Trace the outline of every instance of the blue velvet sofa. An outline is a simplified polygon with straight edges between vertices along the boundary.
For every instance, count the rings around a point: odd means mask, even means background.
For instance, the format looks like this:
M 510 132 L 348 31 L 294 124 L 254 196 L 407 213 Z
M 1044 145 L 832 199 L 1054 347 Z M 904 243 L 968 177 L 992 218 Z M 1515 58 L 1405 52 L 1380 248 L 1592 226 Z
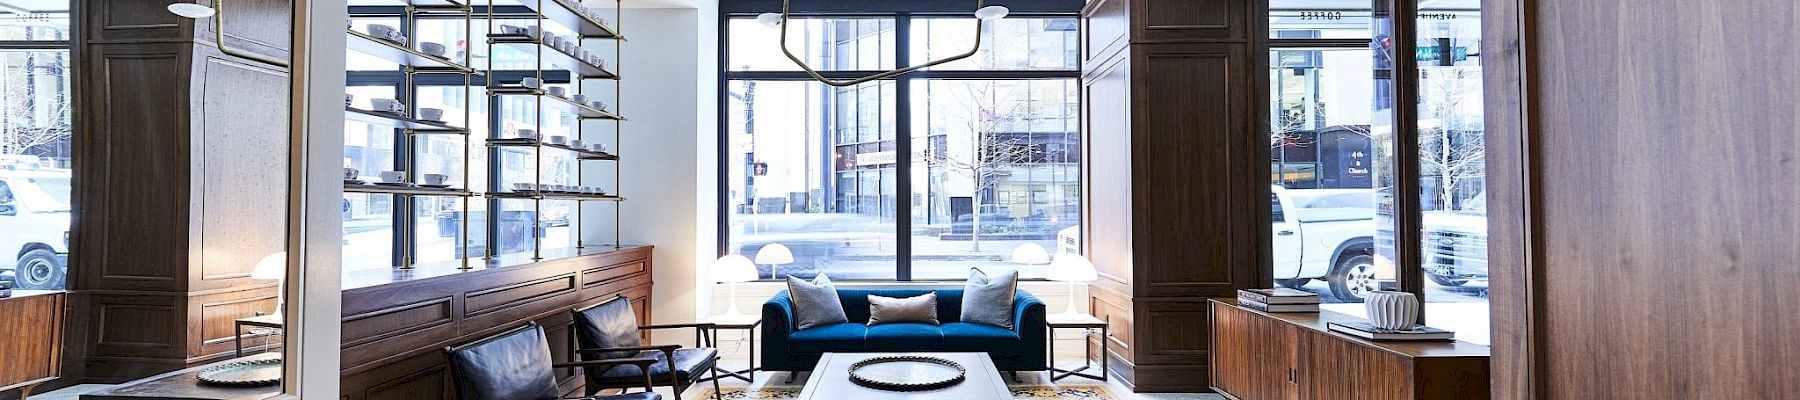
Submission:
M 1017 291 L 1014 300 L 1014 329 L 1006 329 L 990 325 L 959 321 L 963 289 L 857 289 L 837 288 L 838 294 L 849 322 L 796 331 L 793 304 L 787 291 L 782 290 L 764 304 L 762 310 L 762 369 L 774 371 L 811 371 L 825 352 L 904 352 L 927 351 L 956 352 L 987 352 L 999 371 L 1047 371 L 1045 306 L 1039 299 L 1024 291 Z M 921 323 L 895 323 L 866 326 L 869 316 L 868 294 L 889 297 L 910 297 L 937 291 L 937 315 L 941 325 Z

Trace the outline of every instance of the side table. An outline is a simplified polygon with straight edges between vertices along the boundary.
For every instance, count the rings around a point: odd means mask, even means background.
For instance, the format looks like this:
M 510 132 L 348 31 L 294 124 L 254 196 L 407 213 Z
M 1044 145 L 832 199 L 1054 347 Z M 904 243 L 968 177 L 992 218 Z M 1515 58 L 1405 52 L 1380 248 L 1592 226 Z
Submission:
M 242 332 L 245 326 L 278 329 L 283 329 L 285 320 L 281 314 L 268 314 L 238 319 L 234 321 L 234 333 L 235 353 L 236 357 L 243 357 L 243 348 L 242 344 L 243 336 Z
M 709 333 L 707 346 L 717 349 L 718 330 L 743 330 L 748 341 L 748 368 L 741 370 L 732 370 L 722 367 L 716 362 L 714 368 L 721 376 L 714 378 L 704 378 L 701 382 L 712 379 L 722 379 L 729 377 L 740 379 L 750 383 L 754 383 L 754 377 L 757 370 L 755 331 L 762 323 L 760 315 L 748 315 L 734 316 L 722 315 L 709 318 L 706 322 L 712 323 L 712 332 Z
M 1052 314 L 1046 316 L 1047 326 L 1049 333 L 1049 353 L 1051 382 L 1071 376 L 1075 376 L 1104 381 L 1108 379 L 1108 353 L 1106 340 L 1110 335 L 1108 321 L 1085 314 Z M 1083 338 L 1084 358 L 1081 366 L 1066 370 L 1057 368 L 1055 364 L 1056 329 L 1083 329 Z M 1093 354 L 1085 339 L 1095 328 L 1101 332 L 1100 351 L 1100 375 L 1095 375 L 1081 372 L 1093 367 L 1092 360 Z

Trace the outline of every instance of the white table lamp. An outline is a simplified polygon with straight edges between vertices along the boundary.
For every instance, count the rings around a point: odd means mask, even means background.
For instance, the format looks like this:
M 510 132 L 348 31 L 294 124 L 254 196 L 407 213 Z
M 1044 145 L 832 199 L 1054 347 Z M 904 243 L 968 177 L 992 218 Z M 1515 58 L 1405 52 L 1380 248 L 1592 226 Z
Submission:
M 273 280 L 277 281 L 278 304 L 273 314 L 281 314 L 285 306 L 285 281 L 287 266 L 287 254 L 283 252 L 277 252 L 264 257 L 258 261 L 251 272 L 250 278 L 258 280 Z
M 1091 261 L 1079 254 L 1062 253 L 1056 255 L 1046 271 L 1046 278 L 1050 281 L 1069 282 L 1069 295 L 1068 306 L 1063 313 L 1072 315 L 1078 313 L 1076 306 L 1075 289 L 1077 284 L 1089 282 L 1097 279 L 1097 271 Z
M 730 254 L 720 258 L 712 264 L 712 275 L 716 283 L 724 283 L 731 287 L 730 295 L 727 299 L 728 306 L 727 317 L 743 317 L 737 305 L 735 288 L 737 283 L 754 281 L 759 277 L 755 266 L 750 259 L 738 254 Z
M 1051 262 L 1050 256 L 1043 247 L 1035 243 L 1025 243 L 1016 247 L 1011 255 L 1011 262 L 1019 264 L 1036 265 L 1046 264 Z
M 794 262 L 793 254 L 787 246 L 779 243 L 770 243 L 760 248 L 757 253 L 755 260 L 755 264 L 769 264 L 771 267 L 771 279 L 778 279 L 780 278 L 776 272 L 777 265 L 790 263 Z

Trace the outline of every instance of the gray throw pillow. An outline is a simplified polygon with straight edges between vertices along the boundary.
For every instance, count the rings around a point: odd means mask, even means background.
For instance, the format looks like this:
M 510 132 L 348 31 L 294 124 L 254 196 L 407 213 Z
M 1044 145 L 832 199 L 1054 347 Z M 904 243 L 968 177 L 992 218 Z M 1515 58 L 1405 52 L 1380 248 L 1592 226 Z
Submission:
M 937 296 L 935 292 L 904 298 L 899 298 L 871 295 L 867 296 L 870 307 L 870 317 L 867 325 L 871 326 L 880 324 L 906 322 L 920 322 L 936 325 L 940 323 L 936 316 Z
M 960 317 L 961 322 L 981 323 L 1008 329 L 1013 328 L 1014 300 L 1018 276 L 1016 269 L 991 278 L 977 268 L 971 268 L 971 274 L 965 286 Z
M 836 291 L 826 274 L 821 273 L 810 283 L 789 275 L 787 284 L 790 296 L 793 303 L 796 322 L 796 330 L 801 330 L 838 323 L 848 322 L 847 317 Z

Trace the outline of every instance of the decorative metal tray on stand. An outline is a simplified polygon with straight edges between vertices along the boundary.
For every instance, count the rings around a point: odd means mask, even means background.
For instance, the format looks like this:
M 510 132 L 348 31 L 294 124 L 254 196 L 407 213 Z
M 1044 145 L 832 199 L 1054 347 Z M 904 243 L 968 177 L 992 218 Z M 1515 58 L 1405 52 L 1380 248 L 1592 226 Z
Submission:
M 200 372 L 197 377 L 204 384 L 215 386 L 240 387 L 256 387 L 280 384 L 283 375 L 282 358 L 277 358 L 232 362 L 217 366 Z
M 926 356 L 884 356 L 871 358 L 852 364 L 849 368 L 850 379 L 858 385 L 878 389 L 896 391 L 917 391 L 939 389 L 956 385 L 965 379 L 966 369 L 956 362 L 942 358 Z

